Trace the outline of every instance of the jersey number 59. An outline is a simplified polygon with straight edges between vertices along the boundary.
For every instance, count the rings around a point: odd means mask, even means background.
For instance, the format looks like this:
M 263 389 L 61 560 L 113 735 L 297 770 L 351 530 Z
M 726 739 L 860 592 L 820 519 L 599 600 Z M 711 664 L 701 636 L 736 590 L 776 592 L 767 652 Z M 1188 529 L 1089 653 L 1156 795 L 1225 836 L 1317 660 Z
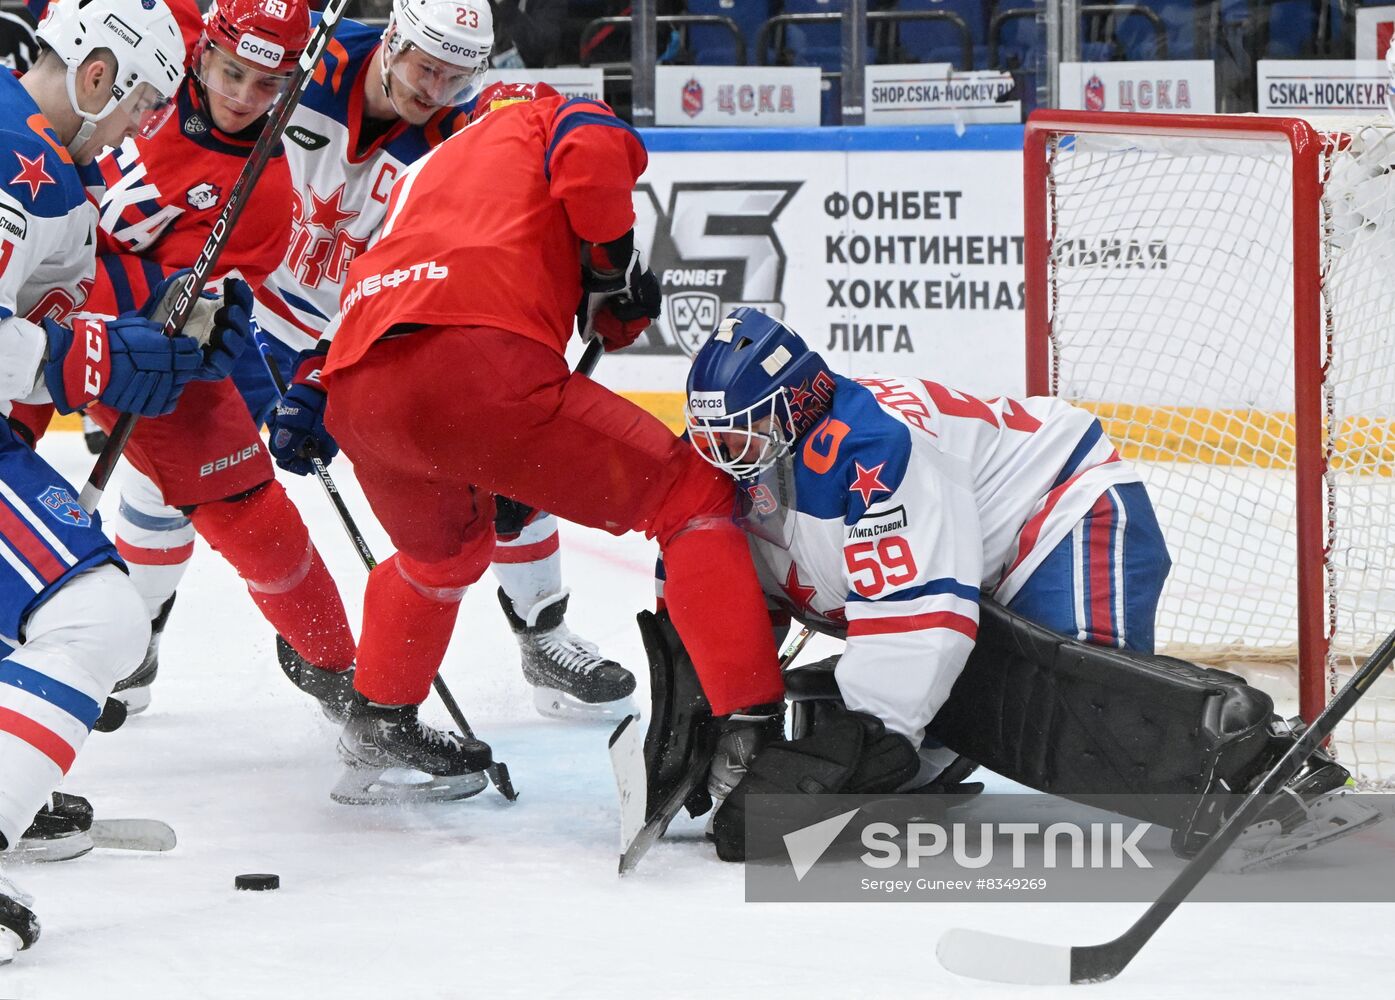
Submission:
M 903 537 L 888 536 L 877 540 L 849 545 L 844 548 L 845 561 L 854 588 L 860 596 L 874 598 L 888 587 L 900 586 L 914 579 L 918 571 L 909 545 Z

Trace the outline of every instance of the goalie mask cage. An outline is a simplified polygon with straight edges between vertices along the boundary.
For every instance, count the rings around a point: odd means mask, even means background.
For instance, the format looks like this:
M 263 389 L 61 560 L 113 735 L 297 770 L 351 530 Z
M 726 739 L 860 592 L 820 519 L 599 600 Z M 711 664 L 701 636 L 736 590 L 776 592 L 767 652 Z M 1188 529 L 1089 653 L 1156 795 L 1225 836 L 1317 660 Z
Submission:
M 1123 456 L 1141 468 L 1174 561 L 1158 613 L 1158 650 L 1205 663 L 1264 662 L 1296 666 L 1300 714 L 1310 720 L 1395 623 L 1395 182 L 1395 133 L 1388 120 L 1323 124 L 1288 118 L 1043 111 L 1031 115 L 1024 138 L 1028 393 L 1057 395 L 1096 412 Z M 1334 733 L 1333 749 L 1364 786 L 1395 786 L 1395 685 L 1387 678 Z

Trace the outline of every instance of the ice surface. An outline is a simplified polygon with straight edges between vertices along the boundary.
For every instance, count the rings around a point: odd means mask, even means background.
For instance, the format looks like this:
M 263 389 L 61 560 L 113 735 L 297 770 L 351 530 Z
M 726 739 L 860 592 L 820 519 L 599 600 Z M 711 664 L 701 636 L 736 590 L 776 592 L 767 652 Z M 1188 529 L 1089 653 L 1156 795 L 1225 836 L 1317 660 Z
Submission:
M 753 997 L 996 997 L 1187 998 L 1386 995 L 1395 977 L 1395 905 L 1185 905 L 1113 984 L 1034 989 L 969 982 L 940 969 L 933 955 L 940 932 L 958 925 L 1062 945 L 1112 939 L 1143 910 L 1143 905 L 891 904 L 745 904 L 741 868 L 717 861 L 697 822 L 682 816 L 627 879 L 616 877 L 619 813 L 605 746 L 611 727 L 552 722 L 536 716 L 517 664 L 518 653 L 487 580 L 468 594 L 443 673 L 474 726 L 510 766 L 522 798 L 510 807 L 492 789 L 469 801 L 412 811 L 334 805 L 327 794 L 337 774 L 333 727 L 279 674 L 271 634 L 229 568 L 201 544 L 166 634 L 152 707 L 116 734 L 93 734 L 64 787 L 92 798 L 99 816 L 157 816 L 176 827 L 180 846 L 166 855 L 101 852 L 62 864 L 11 866 L 8 873 L 35 896 L 44 931 L 39 945 L 0 972 L 0 996 L 48 1000 L 238 998 Z M 639 673 L 644 661 L 632 614 L 652 602 L 652 544 L 563 526 L 565 576 L 574 587 L 568 623 Z M 364 574 L 312 479 L 286 482 L 341 587 L 356 628 Z M 56 434 L 42 450 L 79 485 L 92 464 L 77 434 Z M 380 556 L 390 551 L 341 458 L 331 468 Z M 232 878 L 242 872 L 279 872 L 278 892 L 236 892 Z M 446 718 L 434 696 L 424 711 L 435 722 Z M 803 654 L 811 660 L 831 651 L 823 639 Z

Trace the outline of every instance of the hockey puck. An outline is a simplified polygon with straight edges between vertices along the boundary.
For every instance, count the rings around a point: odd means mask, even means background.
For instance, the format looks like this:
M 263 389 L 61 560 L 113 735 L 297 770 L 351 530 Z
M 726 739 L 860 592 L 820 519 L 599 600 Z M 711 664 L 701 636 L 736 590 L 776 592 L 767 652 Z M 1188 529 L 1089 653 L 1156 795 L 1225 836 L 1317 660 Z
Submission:
M 279 875 L 266 873 L 239 874 L 235 878 L 235 888 L 239 890 L 264 891 L 279 889 L 280 885 Z

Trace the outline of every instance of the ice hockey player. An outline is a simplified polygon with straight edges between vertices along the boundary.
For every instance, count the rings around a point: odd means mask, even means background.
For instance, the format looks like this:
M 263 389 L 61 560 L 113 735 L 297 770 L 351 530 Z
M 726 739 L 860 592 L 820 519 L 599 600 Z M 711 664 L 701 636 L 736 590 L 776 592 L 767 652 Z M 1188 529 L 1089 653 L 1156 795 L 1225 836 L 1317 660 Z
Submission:
M 355 645 L 340 596 L 294 505 L 276 479 L 257 426 L 232 380 L 200 385 L 186 393 L 173 413 L 137 424 L 125 452 L 135 470 L 123 473 L 115 536 L 152 621 L 152 638 L 142 663 L 117 685 L 117 695 L 134 714 L 147 706 L 159 663 L 159 644 L 197 533 L 237 570 L 254 602 L 276 630 L 282 663 L 306 664 L 303 681 L 330 711 L 344 712 Z M 100 190 L 101 255 L 91 301 L 119 307 L 148 295 L 150 286 L 196 258 L 310 37 L 309 11 L 305 1 L 222 0 L 209 14 L 177 96 L 175 117 L 157 132 L 131 140 L 100 159 L 89 190 Z M 280 263 L 289 244 L 292 191 L 286 158 L 278 153 L 265 166 L 219 260 L 220 273 L 237 273 L 256 290 Z M 93 407 L 93 417 L 108 430 L 119 416 L 107 407 Z
M 345 758 L 370 768 L 406 764 L 439 776 L 473 776 L 492 759 L 489 748 L 425 728 L 415 718 L 450 639 L 462 594 L 488 566 L 494 546 L 494 495 L 499 494 L 615 534 L 637 529 L 658 540 L 670 566 L 669 606 L 700 670 L 711 677 L 714 708 L 729 710 L 770 701 L 782 693 L 772 638 L 744 538 L 731 519 L 732 487 L 654 417 L 569 368 L 563 355 L 581 303 L 606 346 L 614 350 L 632 342 L 660 310 L 659 284 L 634 247 L 632 190 L 648 159 L 639 135 L 599 102 L 548 96 L 491 109 L 416 165 L 394 190 L 382 235 L 350 264 L 338 330 L 321 376 L 329 397 L 325 425 L 353 461 L 358 481 L 398 551 L 373 571 L 366 591 L 353 712 L 339 743 Z M 487 184 L 460 183 L 465 176 L 488 177 Z
M 720 727 L 707 788 L 718 805 L 712 828 L 722 857 L 741 857 L 745 796 L 805 789 L 879 793 L 928 786 L 962 755 L 1045 791 L 1076 794 L 1241 791 L 1293 738 L 1275 728 L 1270 699 L 1227 674 L 1153 656 L 1154 616 L 1170 561 L 1151 503 L 1136 470 L 1121 458 L 1092 414 L 1053 397 L 979 399 L 927 379 L 847 378 L 836 373 L 789 328 L 755 309 L 733 310 L 694 358 L 687 390 L 688 435 L 698 454 L 736 480 L 758 573 L 772 605 L 819 630 L 847 638 L 811 731 L 784 738 L 781 701 Z M 1097 700 L 1101 676 L 1116 687 L 1105 711 L 1053 712 L 1043 703 L 1030 744 L 1046 744 L 1044 760 L 1031 760 L 1007 698 L 1028 701 L 1050 676 L 1050 701 Z M 1320 754 L 1291 787 L 1307 803 L 1347 783 L 1347 771 Z M 1134 729 L 1140 716 L 1163 728 L 1170 713 L 1174 746 L 1147 744 L 1142 777 L 1123 764 L 1141 753 Z M 1192 850 L 1217 817 L 1174 814 L 1152 818 L 1179 831 L 1179 847 Z M 1194 702 L 1198 679 L 1208 695 L 1227 692 L 1226 730 L 1217 733 Z M 1301 809 L 1283 812 L 1289 839 L 1308 816 Z M 1088 683 L 1070 673 L 1084 657 L 1091 665 Z M 794 670 L 790 689 L 811 688 Z M 1110 760 L 1112 768 L 1088 767 L 1088 759 Z M 1021 674 L 1021 689 L 1010 695 L 1013 673 Z M 1094 716 L 1084 733 L 1073 719 Z M 1099 754 L 1079 752 L 1093 741 Z
M 206 350 L 192 336 L 165 337 L 150 308 L 113 317 L 69 313 L 82 301 L 93 274 L 94 215 L 75 168 L 144 126 L 172 97 L 184 64 L 185 48 L 170 10 L 158 0 L 67 0 L 48 12 L 38 30 L 42 55 L 24 77 L 0 76 L 0 349 L 0 399 L 51 400 L 66 414 L 95 402 L 151 417 L 170 410 L 191 380 L 225 377 L 238 350 L 249 340 L 248 292 L 230 283 L 227 305 L 217 311 Z M 0 435 L 0 538 L 7 557 L 0 579 L 0 632 L 10 649 L 0 664 L 0 850 L 13 844 L 74 760 L 115 681 L 138 662 L 148 639 L 148 620 L 114 546 L 102 535 L 99 518 L 78 505 L 74 490 L 8 427 Z M 0 963 L 35 941 L 39 923 L 20 893 L 0 884 Z
M 275 359 L 289 380 L 295 376 L 286 411 L 276 418 L 278 432 L 271 435 L 271 450 L 281 466 L 303 475 L 310 471 L 309 459 L 283 441 L 303 442 L 306 423 L 319 423 L 322 397 L 311 380 L 327 348 L 318 344 L 336 314 L 349 263 L 368 246 L 384 220 L 389 191 L 410 165 L 465 124 L 465 106 L 481 91 L 493 39 L 491 8 L 482 0 L 396 0 L 385 32 L 351 21 L 342 22 L 287 130 L 288 152 L 296 193 L 293 240 L 284 262 L 258 293 L 258 321 L 271 336 Z M 498 599 L 521 648 L 523 670 L 541 714 L 565 718 L 610 717 L 628 712 L 634 677 L 566 626 L 568 591 L 563 587 L 557 521 L 546 513 L 522 520 L 518 504 L 501 503 L 494 571 L 502 586 Z M 255 359 L 247 358 L 237 378 L 257 412 L 270 413 L 277 394 Z M 330 459 L 336 450 L 333 440 L 321 433 L 321 458 Z

